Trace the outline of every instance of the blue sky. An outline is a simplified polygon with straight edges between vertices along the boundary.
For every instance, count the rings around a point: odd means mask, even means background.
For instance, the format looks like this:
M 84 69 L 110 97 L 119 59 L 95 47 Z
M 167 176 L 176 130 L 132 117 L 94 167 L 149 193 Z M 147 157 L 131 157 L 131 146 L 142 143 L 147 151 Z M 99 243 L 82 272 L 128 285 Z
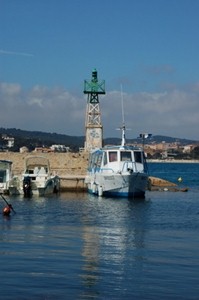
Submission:
M 199 140 L 199 40 L 198 36 L 199 20 L 199 0 L 191 0 L 76 0 L 0 0 L 0 101 L 1 105 L 0 116 L 0 127 L 61 133 L 80 136 L 85 134 L 84 127 L 85 123 L 86 99 L 83 90 L 84 79 L 90 79 L 92 70 L 97 68 L 99 80 L 104 79 L 106 83 L 106 95 L 100 98 L 100 104 L 104 129 L 104 137 L 119 136 L 118 131 L 114 130 L 122 123 L 120 86 L 123 85 L 125 119 L 126 125 L 133 130 L 127 132 L 127 137 L 135 137 L 144 132 L 149 132 L 155 135 L 162 135 Z

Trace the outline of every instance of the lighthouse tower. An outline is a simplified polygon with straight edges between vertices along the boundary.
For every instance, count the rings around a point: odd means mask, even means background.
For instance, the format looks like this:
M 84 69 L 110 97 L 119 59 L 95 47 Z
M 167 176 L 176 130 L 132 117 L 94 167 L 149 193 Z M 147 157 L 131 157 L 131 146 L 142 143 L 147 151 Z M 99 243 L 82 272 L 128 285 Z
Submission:
M 88 95 L 87 101 L 86 114 L 86 119 L 85 126 L 86 130 L 85 151 L 89 151 L 92 149 L 96 148 L 100 148 L 102 147 L 103 135 L 103 127 L 101 121 L 101 116 L 99 102 L 99 95 L 101 94 L 105 94 L 105 82 L 104 80 L 99 83 L 98 80 L 97 75 L 97 71 L 95 68 L 92 73 L 92 76 L 91 81 L 84 80 L 84 94 Z

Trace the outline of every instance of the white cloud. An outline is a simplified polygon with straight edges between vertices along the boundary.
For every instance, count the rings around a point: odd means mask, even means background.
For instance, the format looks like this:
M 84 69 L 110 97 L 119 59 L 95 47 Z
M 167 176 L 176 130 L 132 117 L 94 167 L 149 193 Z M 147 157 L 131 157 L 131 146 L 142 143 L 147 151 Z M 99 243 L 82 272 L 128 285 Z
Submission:
M 21 52 L 9 51 L 1 49 L 0 50 L 0 54 L 3 55 L 11 55 L 22 56 L 33 57 L 34 55 L 30 53 Z
M 49 88 L 44 86 L 35 86 L 28 90 L 23 90 L 20 84 L 0 83 L 0 101 L 1 105 L 0 116 L 0 126 L 8 128 L 14 127 L 26 130 L 52 132 L 79 136 L 85 134 L 85 117 L 87 101 L 83 93 L 79 95 L 73 94 L 60 87 Z M 126 127 L 133 129 L 127 132 L 127 138 L 133 138 L 137 136 L 142 132 L 148 132 L 154 135 L 162 135 L 199 140 L 199 89 L 197 84 L 181 89 L 176 89 L 158 93 L 123 93 L 124 105 L 124 112 Z M 115 136 L 120 137 L 120 133 L 115 130 L 122 124 L 121 101 L 121 91 L 110 91 L 104 96 L 100 98 L 100 103 L 102 122 L 104 129 L 104 137 L 111 137 Z
M 42 98 L 31 97 L 31 98 L 27 104 L 31 105 L 29 106 L 36 105 L 40 107 L 43 107 L 43 102 Z
M 1 84 L 0 82 L 0 93 L 3 95 L 10 96 L 8 97 L 13 96 L 14 96 L 18 95 L 21 91 L 21 86 L 19 84 L 7 83 L 2 82 Z
M 187 138 L 199 140 L 199 100 L 198 102 L 199 95 L 199 91 L 196 92 L 196 87 L 192 85 L 192 89 L 167 91 L 160 93 L 144 93 L 128 94 L 124 95 L 124 103 L 125 119 L 126 125 L 132 129 L 132 132 L 127 132 L 127 136 L 131 137 L 135 137 L 142 132 L 149 132 L 155 135 L 164 135 L 182 138 Z M 113 93 L 107 94 L 106 104 L 103 102 L 103 107 L 106 112 L 106 120 L 104 120 L 105 133 L 111 125 L 113 130 L 116 126 L 116 119 L 121 125 L 122 120 L 120 104 L 119 105 L 120 92 L 114 95 Z M 116 112 L 116 108 L 120 113 Z

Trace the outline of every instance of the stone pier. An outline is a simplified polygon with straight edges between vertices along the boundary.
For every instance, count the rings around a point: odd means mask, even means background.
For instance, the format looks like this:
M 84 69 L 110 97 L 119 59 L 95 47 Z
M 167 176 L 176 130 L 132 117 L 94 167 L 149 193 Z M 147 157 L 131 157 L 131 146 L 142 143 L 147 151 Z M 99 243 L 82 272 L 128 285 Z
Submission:
M 33 152 L 29 153 L 7 152 L 0 152 L 0 160 L 4 160 L 3 159 L 12 161 L 13 163 L 12 167 L 13 175 L 20 175 L 23 173 L 25 166 L 25 158 L 28 156 L 41 156 L 45 157 L 49 159 L 51 172 L 53 175 L 57 175 L 60 177 L 61 187 L 61 191 L 83 191 L 87 189 L 84 182 L 88 161 L 88 153 L 84 152 L 80 153 L 47 153 Z
M 87 152 L 77 153 L 47 153 L 33 152 L 29 153 L 7 152 L 0 152 L 0 160 L 9 160 L 13 162 L 12 168 L 13 174 L 19 176 L 23 173 L 25 166 L 25 158 L 28 156 L 43 156 L 49 158 L 51 173 L 54 175 L 58 175 L 60 178 L 61 187 L 61 191 L 86 191 L 85 178 L 87 169 L 88 161 L 89 154 Z M 171 190 L 178 190 L 176 184 L 166 181 L 162 179 L 153 177 L 149 177 L 149 183 L 148 190 L 164 190 L 166 189 Z

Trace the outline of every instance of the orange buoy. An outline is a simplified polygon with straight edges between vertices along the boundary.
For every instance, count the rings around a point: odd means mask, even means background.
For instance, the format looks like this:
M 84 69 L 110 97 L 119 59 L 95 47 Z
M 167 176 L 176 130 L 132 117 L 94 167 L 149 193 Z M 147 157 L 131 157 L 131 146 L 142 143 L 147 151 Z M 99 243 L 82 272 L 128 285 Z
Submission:
M 6 206 L 3 210 L 3 214 L 7 216 L 10 214 L 11 210 L 9 206 Z

